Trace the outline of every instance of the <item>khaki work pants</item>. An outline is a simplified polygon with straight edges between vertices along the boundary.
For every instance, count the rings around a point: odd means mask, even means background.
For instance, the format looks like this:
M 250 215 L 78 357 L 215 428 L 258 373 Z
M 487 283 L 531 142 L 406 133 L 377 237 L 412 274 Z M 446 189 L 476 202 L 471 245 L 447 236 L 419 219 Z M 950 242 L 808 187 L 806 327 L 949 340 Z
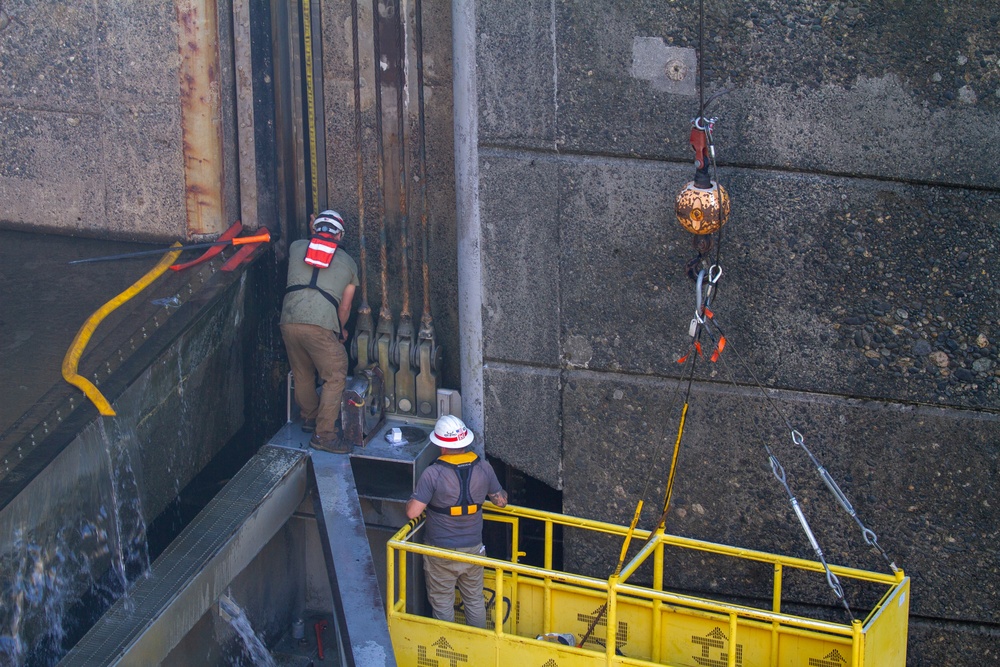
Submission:
M 336 435 L 335 422 L 339 416 L 348 367 L 348 357 L 345 349 L 334 332 L 315 325 L 294 323 L 280 325 L 294 380 L 294 392 L 303 420 L 316 419 L 316 436 L 328 441 Z M 315 377 L 316 373 L 324 383 L 320 395 L 316 390 Z
M 461 594 L 467 626 L 486 628 L 486 612 L 483 592 L 484 580 L 483 567 L 424 555 L 423 560 L 427 594 L 435 619 L 454 622 L 455 612 L 455 592 L 456 584 Z M 453 550 L 469 554 L 485 555 L 485 547 L 481 544 L 474 547 L 453 548 Z

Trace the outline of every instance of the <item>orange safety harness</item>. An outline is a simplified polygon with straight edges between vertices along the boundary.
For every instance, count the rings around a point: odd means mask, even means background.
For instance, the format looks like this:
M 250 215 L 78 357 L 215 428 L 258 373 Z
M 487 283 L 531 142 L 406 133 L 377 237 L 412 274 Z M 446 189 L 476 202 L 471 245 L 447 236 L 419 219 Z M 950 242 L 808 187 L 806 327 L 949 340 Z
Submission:
M 481 505 L 473 502 L 470 489 L 471 472 L 479 458 L 473 451 L 459 454 L 448 454 L 440 457 L 433 463 L 450 467 L 458 477 L 460 485 L 459 497 L 456 505 L 445 507 L 428 505 L 428 509 L 436 513 L 454 516 L 472 515 L 480 511 Z

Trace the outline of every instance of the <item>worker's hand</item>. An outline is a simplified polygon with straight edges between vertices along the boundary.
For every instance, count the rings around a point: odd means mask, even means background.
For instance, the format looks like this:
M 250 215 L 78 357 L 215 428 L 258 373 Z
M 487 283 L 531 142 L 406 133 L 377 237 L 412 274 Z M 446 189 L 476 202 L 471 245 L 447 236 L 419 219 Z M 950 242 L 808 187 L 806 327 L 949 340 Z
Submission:
M 506 491 L 502 490 L 499 492 L 494 494 L 490 494 L 488 497 L 493 504 L 499 508 L 503 508 L 507 505 L 508 497 Z
M 345 330 L 341 330 L 339 338 L 341 343 L 346 343 L 348 336 L 348 332 Z

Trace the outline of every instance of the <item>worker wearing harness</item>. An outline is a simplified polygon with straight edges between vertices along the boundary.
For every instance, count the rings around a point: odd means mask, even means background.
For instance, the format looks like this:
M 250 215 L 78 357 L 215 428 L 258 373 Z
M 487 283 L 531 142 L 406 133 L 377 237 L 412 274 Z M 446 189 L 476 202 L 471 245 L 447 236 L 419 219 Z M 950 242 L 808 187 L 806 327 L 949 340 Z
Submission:
M 407 517 L 413 519 L 427 509 L 425 544 L 471 554 L 486 555 L 482 540 L 483 520 L 481 506 L 487 497 L 500 508 L 507 505 L 507 494 L 502 488 L 492 467 L 469 449 L 474 437 L 458 417 L 447 415 L 438 419 L 430 439 L 440 448 L 441 456 L 421 474 L 414 491 L 406 506 Z M 457 585 L 462 597 L 467 625 L 486 628 L 486 613 L 483 595 L 483 570 L 481 566 L 425 556 L 423 560 L 427 592 L 434 618 L 454 622 L 454 592 Z
M 348 367 L 348 357 L 343 344 L 347 337 L 345 326 L 349 318 L 355 289 L 359 282 L 356 263 L 344 250 L 337 247 L 344 234 L 343 218 L 334 211 L 326 210 L 311 219 L 312 237 L 292 242 L 289 251 L 287 285 L 280 320 L 280 327 L 295 382 L 295 399 L 300 408 L 303 431 L 314 432 L 309 444 L 316 448 L 337 453 L 348 453 L 350 449 L 337 425 Z M 315 380 L 317 373 L 323 384 L 321 394 L 317 394 Z

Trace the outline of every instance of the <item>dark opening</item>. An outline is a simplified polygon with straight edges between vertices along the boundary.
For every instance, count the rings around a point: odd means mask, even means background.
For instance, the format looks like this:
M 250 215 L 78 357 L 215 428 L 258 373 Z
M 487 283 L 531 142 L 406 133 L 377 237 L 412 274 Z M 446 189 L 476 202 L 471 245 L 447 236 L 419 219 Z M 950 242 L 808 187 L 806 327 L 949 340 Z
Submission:
M 508 493 L 509 503 L 545 511 L 562 512 L 562 492 L 557 490 L 496 458 L 487 457 Z M 544 565 L 544 527 L 540 522 L 529 521 L 523 523 L 520 539 L 520 550 L 526 553 L 519 561 L 525 564 L 541 567 Z M 484 528 L 484 541 L 489 555 L 511 557 L 511 538 L 509 526 L 486 521 Z M 560 526 L 555 526 L 553 532 L 552 568 L 563 569 L 563 553 L 562 530 Z

